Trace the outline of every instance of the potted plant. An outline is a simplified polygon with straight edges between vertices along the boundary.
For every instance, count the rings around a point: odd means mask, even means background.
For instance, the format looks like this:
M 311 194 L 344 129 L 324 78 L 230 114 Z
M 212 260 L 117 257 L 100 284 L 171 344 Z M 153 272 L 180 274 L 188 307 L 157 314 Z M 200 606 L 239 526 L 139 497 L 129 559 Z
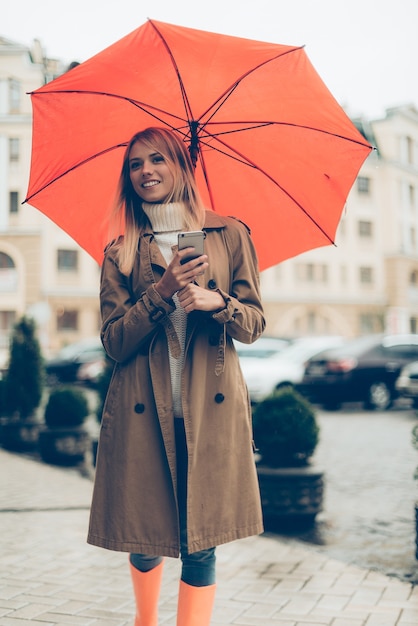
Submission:
M 2 410 L 4 417 L 2 428 L 2 444 L 5 449 L 16 451 L 27 451 L 36 448 L 37 444 L 40 425 L 36 415 L 36 411 L 41 403 L 44 384 L 44 365 L 38 340 L 34 321 L 24 315 L 15 325 L 11 337 L 8 368 L 2 386 Z
M 255 407 L 253 417 L 254 440 L 258 449 L 257 466 L 265 525 L 270 526 L 290 526 L 307 527 L 313 524 L 317 515 L 322 509 L 324 485 L 323 472 L 312 466 L 311 459 L 319 440 L 319 428 L 314 409 L 310 403 L 291 387 L 286 387 L 272 393 Z
M 71 387 L 60 387 L 52 390 L 49 396 L 44 412 L 45 426 L 41 430 L 39 436 L 39 449 L 41 457 L 45 462 L 58 465 L 75 465 L 84 461 L 88 452 L 90 451 L 91 441 L 90 434 L 84 426 L 85 421 L 89 414 L 89 407 L 86 394 L 82 390 Z

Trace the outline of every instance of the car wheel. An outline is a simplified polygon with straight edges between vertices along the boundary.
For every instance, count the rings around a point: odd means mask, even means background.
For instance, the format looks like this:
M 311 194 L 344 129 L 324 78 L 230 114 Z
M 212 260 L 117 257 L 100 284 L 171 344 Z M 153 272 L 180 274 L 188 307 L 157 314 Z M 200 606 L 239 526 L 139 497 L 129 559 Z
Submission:
M 382 381 L 376 381 L 370 385 L 368 391 L 368 395 L 364 406 L 368 409 L 377 410 L 386 410 L 391 406 L 392 402 L 392 394 L 390 389 L 386 383 Z

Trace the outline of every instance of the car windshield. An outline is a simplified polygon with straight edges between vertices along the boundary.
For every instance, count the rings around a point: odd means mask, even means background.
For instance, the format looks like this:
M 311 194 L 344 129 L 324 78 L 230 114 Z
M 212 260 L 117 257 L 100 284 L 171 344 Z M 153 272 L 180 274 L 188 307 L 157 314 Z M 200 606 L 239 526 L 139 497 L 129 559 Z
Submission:
M 327 350 L 327 356 L 339 355 L 343 350 L 344 356 L 357 356 L 374 347 L 379 344 L 381 340 L 381 336 L 372 336 L 368 335 L 349 340 L 343 347 L 337 347 Z
M 333 338 L 321 338 L 303 339 L 297 340 L 292 344 L 287 347 L 276 356 L 274 360 L 289 362 L 301 362 L 307 359 L 313 355 L 321 352 L 332 346 L 332 347 L 341 345 L 343 340 L 338 337 Z

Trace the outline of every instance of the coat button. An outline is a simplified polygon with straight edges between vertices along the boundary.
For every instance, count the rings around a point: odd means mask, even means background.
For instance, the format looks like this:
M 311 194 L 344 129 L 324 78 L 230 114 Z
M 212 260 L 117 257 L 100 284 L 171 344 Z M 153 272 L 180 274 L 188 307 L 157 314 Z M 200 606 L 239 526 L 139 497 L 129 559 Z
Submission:
M 145 408 L 144 404 L 142 403 L 137 403 L 134 408 L 134 411 L 138 414 L 140 414 L 144 412 Z
M 216 289 L 217 285 L 215 280 L 214 279 L 210 279 L 208 282 L 208 288 L 212 290 Z
M 217 393 L 215 396 L 215 402 L 219 404 L 223 402 L 225 398 L 223 393 Z

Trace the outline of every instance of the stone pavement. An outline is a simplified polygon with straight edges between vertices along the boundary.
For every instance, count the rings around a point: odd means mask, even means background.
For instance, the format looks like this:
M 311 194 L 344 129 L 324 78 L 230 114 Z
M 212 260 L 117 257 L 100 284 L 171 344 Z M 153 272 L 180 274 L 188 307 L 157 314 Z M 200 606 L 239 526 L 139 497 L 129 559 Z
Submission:
M 30 623 L 34 626 L 72 625 L 133 626 L 134 606 L 126 554 L 107 551 L 87 545 L 85 537 L 92 486 L 91 477 L 83 477 L 78 469 L 64 469 L 46 465 L 26 456 L 12 454 L 0 448 L 0 626 L 24 626 Z M 331 559 L 294 541 L 266 535 L 232 543 L 218 548 L 218 588 L 212 626 L 418 626 L 418 588 L 394 578 Z M 180 568 L 179 559 L 166 559 L 160 608 L 160 625 L 175 626 L 177 587 Z

